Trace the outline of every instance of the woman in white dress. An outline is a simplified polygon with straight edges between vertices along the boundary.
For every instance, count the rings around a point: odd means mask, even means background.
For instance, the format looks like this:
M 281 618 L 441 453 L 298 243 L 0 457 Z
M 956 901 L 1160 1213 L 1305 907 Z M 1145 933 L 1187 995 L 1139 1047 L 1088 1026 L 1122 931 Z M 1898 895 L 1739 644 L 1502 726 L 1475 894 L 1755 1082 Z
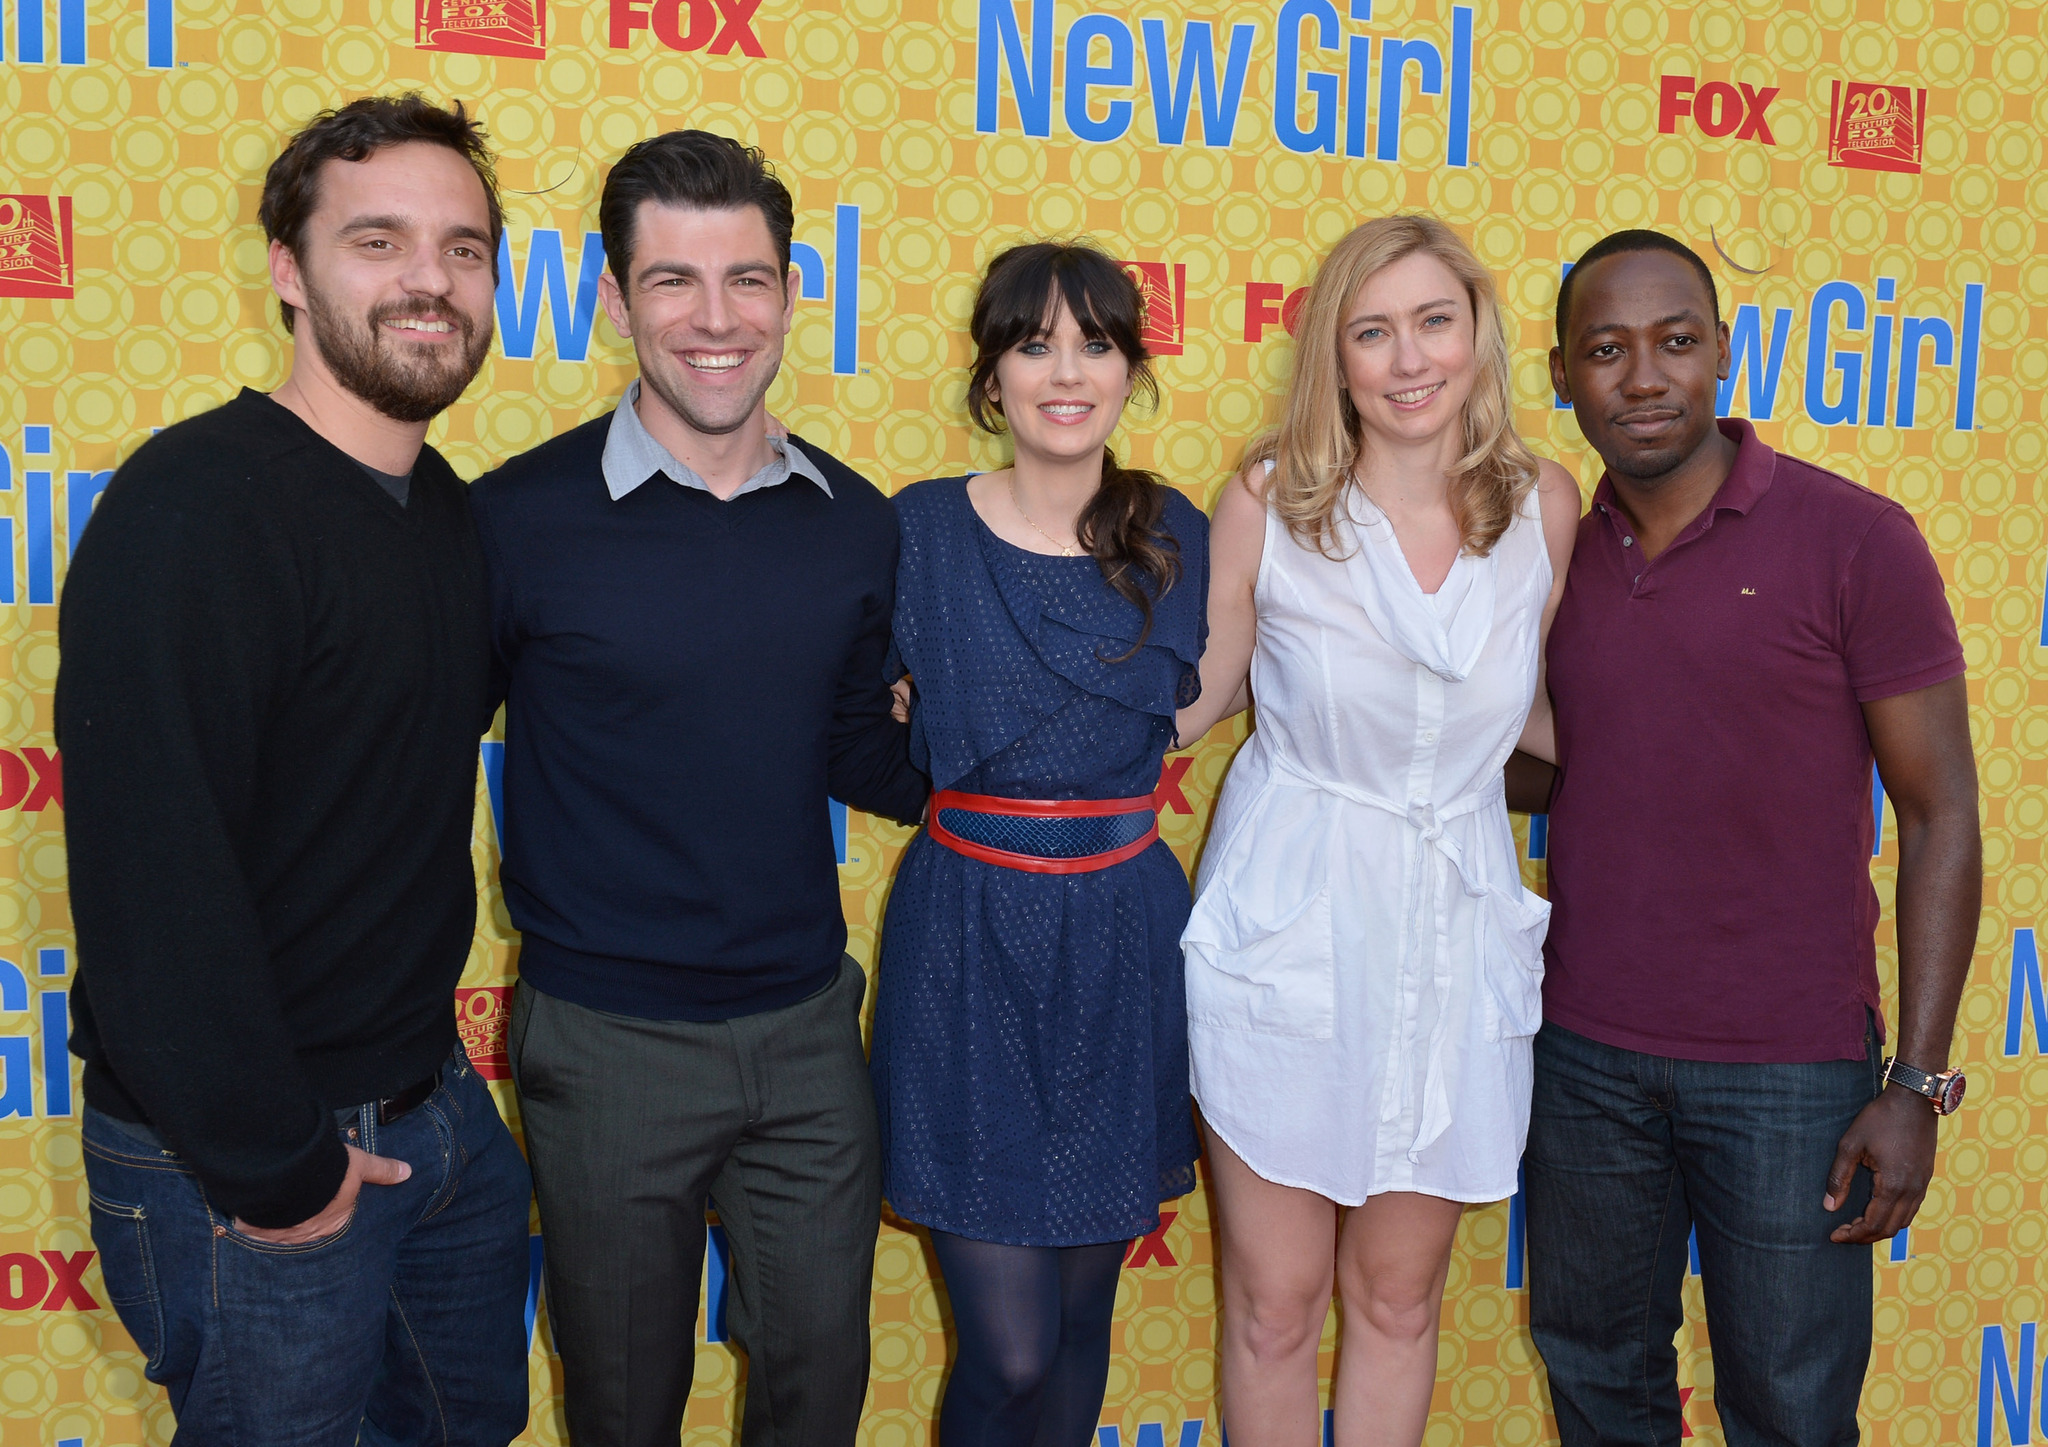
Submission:
M 1461 1205 L 1511 1195 L 1527 1125 L 1547 904 L 1522 888 L 1501 773 L 1513 748 L 1554 756 L 1541 648 L 1564 581 L 1580 505 L 1571 475 L 1532 454 L 1513 431 L 1508 351 L 1491 278 L 1457 235 L 1432 217 L 1402 216 L 1370 221 L 1336 244 L 1309 292 L 1284 419 L 1227 486 L 1213 521 L 1210 626 L 1200 701 L 1178 716 L 1184 745 L 1255 696 L 1257 729 L 1232 765 L 1215 817 L 1184 942 L 1194 1089 L 1204 1121 L 1220 1226 L 1222 1404 L 1233 1447 L 1319 1441 L 1318 1345 L 1334 1287 L 1344 1307 L 1332 1406 L 1338 1447 L 1420 1442 L 1436 1373 L 1439 1308 Z

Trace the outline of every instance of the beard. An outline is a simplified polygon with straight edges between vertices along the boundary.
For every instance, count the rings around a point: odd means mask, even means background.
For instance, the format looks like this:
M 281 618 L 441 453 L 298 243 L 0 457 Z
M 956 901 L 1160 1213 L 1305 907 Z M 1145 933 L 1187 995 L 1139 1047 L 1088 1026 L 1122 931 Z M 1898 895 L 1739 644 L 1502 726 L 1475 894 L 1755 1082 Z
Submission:
M 493 337 L 492 319 L 487 315 L 481 325 L 454 306 L 450 297 L 410 298 L 374 306 L 359 326 L 307 279 L 305 284 L 306 310 L 322 357 L 340 385 L 390 419 L 407 424 L 430 421 L 460 398 L 480 369 Z M 410 357 L 381 330 L 389 320 L 421 317 L 429 313 L 448 321 L 460 339 L 459 351 L 450 355 L 424 346 Z

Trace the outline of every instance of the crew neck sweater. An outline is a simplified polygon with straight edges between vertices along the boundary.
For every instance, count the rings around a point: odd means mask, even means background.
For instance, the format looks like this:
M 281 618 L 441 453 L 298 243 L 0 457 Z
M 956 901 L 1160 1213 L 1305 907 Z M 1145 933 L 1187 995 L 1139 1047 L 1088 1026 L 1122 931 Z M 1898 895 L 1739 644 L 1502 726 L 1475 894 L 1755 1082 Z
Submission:
M 72 1049 L 84 1059 L 86 1103 L 120 1119 L 149 1124 L 191 1163 L 218 1207 L 261 1227 L 297 1224 L 331 1201 L 347 1168 L 331 1112 L 400 1092 L 430 1076 L 456 1043 L 452 999 L 477 917 L 470 847 L 479 736 L 488 723 L 488 620 L 482 561 L 461 482 L 431 447 L 421 450 L 405 507 L 288 409 L 246 389 L 233 402 L 164 430 L 117 471 L 78 547 L 62 598 L 56 724 L 66 777 L 71 896 L 80 960 Z
M 512 921 L 522 932 L 520 978 L 542 992 L 595 1010 L 650 1019 L 717 1021 L 785 1007 L 831 983 L 846 943 L 829 800 L 908 822 L 920 817 L 927 785 L 908 760 L 907 729 L 893 721 L 883 674 L 893 602 L 898 530 L 892 506 L 874 486 L 820 448 L 792 439 L 828 478 L 830 493 L 801 476 L 724 500 L 657 474 L 614 501 L 601 471 L 610 413 L 520 456 L 470 488 L 490 580 L 496 684 L 506 703 L 501 884 Z

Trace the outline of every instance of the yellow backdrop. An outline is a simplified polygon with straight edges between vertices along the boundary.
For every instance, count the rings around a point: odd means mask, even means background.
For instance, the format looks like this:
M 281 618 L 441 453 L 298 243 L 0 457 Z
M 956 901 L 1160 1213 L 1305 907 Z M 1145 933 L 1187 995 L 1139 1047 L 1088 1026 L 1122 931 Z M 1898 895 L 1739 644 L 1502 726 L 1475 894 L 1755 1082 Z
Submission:
M 88 1235 L 75 1080 L 60 1052 L 74 967 L 51 708 L 57 595 L 70 549 L 110 471 L 149 431 L 281 378 L 288 351 L 271 304 L 255 205 L 279 139 L 325 105 L 408 86 L 474 106 L 500 147 L 509 226 L 494 357 L 432 438 L 468 476 L 608 407 L 631 375 L 630 353 L 594 313 L 596 195 L 608 161 L 639 136 L 689 124 L 736 133 L 775 157 L 797 198 L 803 304 L 774 409 L 887 488 L 998 459 L 962 415 L 963 331 L 978 270 L 997 247 L 1024 236 L 1092 234 L 1137 267 L 1151 291 L 1163 402 L 1125 425 L 1127 453 L 1205 502 L 1278 402 L 1297 294 L 1326 245 L 1367 216 L 1427 207 L 1457 225 L 1503 282 L 1522 431 L 1591 487 L 1598 467 L 1548 389 L 1543 359 L 1560 268 L 1606 230 L 1648 224 L 1684 237 L 1716 266 L 1741 357 L 1723 409 L 1756 418 L 1767 441 L 1863 481 L 1911 508 L 1939 557 L 1967 651 L 1987 824 L 1987 904 L 1958 1041 L 1972 1100 L 1944 1129 L 1940 1177 L 1909 1236 L 1877 1254 L 1877 1349 L 1863 1404 L 1874 1443 L 2027 1443 L 2048 1431 L 2040 1322 L 2048 1025 L 2035 940 L 2048 808 L 2048 675 L 2043 672 L 2041 469 L 2048 330 L 2043 9 L 1999 0 L 1773 0 L 1687 5 L 1648 0 L 1214 0 L 1210 5 L 1016 0 L 5 0 L 0 6 L 0 614 L 0 1374 L 0 1447 L 167 1442 L 172 1419 L 106 1301 Z M 1125 1272 L 1101 1447 L 1216 1444 L 1213 1243 L 1199 1190 Z M 1506 1202 L 1467 1212 L 1451 1275 L 1430 1444 L 1531 1444 L 1555 1439 L 1525 1321 L 1517 1216 Z M 887 1223 L 876 1267 L 869 1447 L 927 1442 L 947 1345 L 918 1237 Z M 479 1058 L 492 1052 L 518 950 L 495 887 L 496 825 L 481 781 L 474 847 L 483 905 L 460 1010 Z M 902 831 L 852 816 L 840 879 L 856 955 L 870 962 Z M 1165 836 L 1191 864 L 1235 737 L 1202 746 L 1166 798 Z M 708 1310 L 686 1440 L 729 1441 L 738 1368 Z M 1695 1279 L 1680 1365 L 1690 1434 L 1720 1440 Z M 542 1301 L 532 1354 L 534 1444 L 563 1440 Z M 1888 899 L 1895 846 L 1872 863 Z

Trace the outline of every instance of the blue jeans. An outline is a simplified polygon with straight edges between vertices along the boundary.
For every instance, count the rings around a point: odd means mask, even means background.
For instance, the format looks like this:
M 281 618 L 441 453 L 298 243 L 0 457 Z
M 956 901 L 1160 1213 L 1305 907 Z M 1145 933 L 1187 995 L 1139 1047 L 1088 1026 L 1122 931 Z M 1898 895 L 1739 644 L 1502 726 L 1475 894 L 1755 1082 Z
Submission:
M 281 1246 L 245 1237 L 207 1197 L 191 1167 L 148 1130 L 87 1109 L 83 1129 L 92 1231 L 110 1301 L 146 1360 L 145 1375 L 168 1390 L 181 1447 L 387 1447 L 391 1444 L 501 1447 L 523 1430 L 529 1410 L 524 1310 L 529 1275 L 527 1167 L 486 1089 L 458 1047 L 429 1100 L 385 1126 L 368 1110 L 337 1117 L 348 1143 L 412 1164 L 412 1176 L 395 1186 L 363 1185 L 353 1215 L 338 1233 L 309 1244 Z
M 1715 1379 L 1713 1396 L 1729 1447 L 1845 1447 L 1858 1441 L 1857 1407 L 1870 1353 L 1873 1275 L 1870 1247 L 1832 1243 L 1828 1233 L 1859 1215 L 1870 1196 L 1869 1172 L 1859 1169 L 1849 1197 L 1837 1212 L 1822 1210 L 1825 1181 L 1842 1133 L 1881 1088 L 1875 1028 L 1866 1029 L 1866 1059 L 1802 1064 L 1742 1064 L 1678 1060 L 1623 1050 L 1546 1024 L 1536 1038 L 1532 1117 L 1524 1162 L 1532 1335 L 1546 1365 L 1562 1447 L 1677 1447 L 1682 1434 L 1674 1337 L 1683 1324 L 1681 1289 L 1688 1265 L 1688 1235 L 1695 1227 Z

